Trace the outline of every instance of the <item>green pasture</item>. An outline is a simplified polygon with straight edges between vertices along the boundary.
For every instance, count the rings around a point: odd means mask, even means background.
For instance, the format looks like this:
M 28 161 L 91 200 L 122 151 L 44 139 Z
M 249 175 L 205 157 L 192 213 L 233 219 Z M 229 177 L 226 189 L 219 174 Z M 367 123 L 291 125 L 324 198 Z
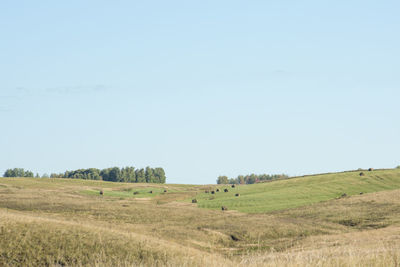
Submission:
M 161 194 L 165 194 L 169 191 L 165 192 L 163 188 L 155 187 L 139 187 L 137 188 L 129 188 L 117 190 L 103 190 L 103 195 L 100 195 L 100 188 L 98 189 L 94 189 L 82 190 L 81 192 L 82 194 L 91 195 L 95 195 L 101 197 L 110 197 L 129 198 L 133 197 L 134 198 L 145 198 L 157 196 Z M 174 192 L 177 190 L 171 190 L 168 192 Z
M 261 213 L 298 207 L 329 200 L 340 198 L 344 193 L 348 196 L 387 190 L 391 190 L 400 188 L 400 169 L 364 171 L 365 176 L 360 176 L 360 171 L 336 173 L 302 177 L 265 183 L 249 185 L 237 185 L 234 189 L 229 185 L 219 185 L 214 187 L 214 190 L 218 188 L 221 190 L 213 194 L 202 191 L 196 197 L 198 203 L 198 207 L 210 209 L 221 209 L 222 206 L 226 206 L 230 210 L 235 210 L 247 213 Z M 230 191 L 226 193 L 223 191 L 226 187 Z M 239 193 L 239 197 L 234 196 Z

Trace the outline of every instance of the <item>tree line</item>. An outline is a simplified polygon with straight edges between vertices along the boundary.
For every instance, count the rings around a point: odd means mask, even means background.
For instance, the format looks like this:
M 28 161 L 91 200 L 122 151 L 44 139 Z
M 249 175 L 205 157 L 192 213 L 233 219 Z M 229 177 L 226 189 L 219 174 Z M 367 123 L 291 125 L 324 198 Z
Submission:
M 151 168 L 149 167 L 138 169 L 134 167 L 126 167 L 124 168 L 114 167 L 112 168 L 100 169 L 94 168 L 73 170 L 71 171 L 66 171 L 63 173 L 52 173 L 51 175 L 43 174 L 41 177 L 44 178 L 66 178 L 77 179 L 96 180 L 100 180 L 118 182 L 143 183 L 166 183 L 166 177 L 165 172 L 163 168 Z M 5 170 L 4 177 L 40 177 L 38 174 L 34 176 L 33 172 L 26 170 L 22 168 L 16 168 L 12 169 Z
M 6 177 L 34 177 L 34 176 L 33 172 L 26 170 L 25 170 L 22 168 L 15 168 L 13 169 L 7 169 L 4 174 L 3 176 Z
M 266 181 L 268 181 L 280 179 L 285 179 L 289 178 L 289 176 L 285 174 L 271 174 L 273 175 L 265 174 L 258 175 L 254 174 L 249 174 L 251 175 L 240 175 L 236 178 L 229 178 L 226 176 L 219 176 L 217 179 L 217 184 L 252 184 L 261 182 Z

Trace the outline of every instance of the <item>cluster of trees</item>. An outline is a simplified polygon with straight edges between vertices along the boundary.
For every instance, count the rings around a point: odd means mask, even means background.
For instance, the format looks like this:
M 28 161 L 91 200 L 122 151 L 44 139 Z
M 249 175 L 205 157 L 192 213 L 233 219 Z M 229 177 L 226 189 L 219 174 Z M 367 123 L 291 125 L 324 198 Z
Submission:
M 6 177 L 34 177 L 34 173 L 28 170 L 24 170 L 23 168 L 15 168 L 13 169 L 7 169 L 4 174 L 3 176 Z
M 283 174 L 276 174 L 272 175 L 264 174 L 259 175 L 253 174 L 249 174 L 251 175 L 240 175 L 236 178 L 229 178 L 226 176 L 219 176 L 217 180 L 217 184 L 252 184 L 260 182 L 273 180 L 282 179 L 286 179 L 290 176 Z
M 135 169 L 135 167 L 128 167 L 122 168 L 114 167 L 112 168 L 102 169 L 102 170 L 94 168 L 86 169 L 80 169 L 71 171 L 67 171 L 64 173 L 58 174 L 54 174 L 54 173 L 49 176 L 52 178 L 73 178 L 80 179 L 99 180 L 119 182 L 146 183 L 166 183 L 166 177 L 165 172 L 163 168 L 153 168 L 147 167 L 144 169 Z
M 146 183 L 166 183 L 166 177 L 165 172 L 163 168 L 153 168 L 147 167 L 144 169 L 135 169 L 135 167 L 128 167 L 122 168 L 114 167 L 112 168 L 102 169 L 102 170 L 94 168 L 73 170 L 71 171 L 67 171 L 64 173 L 53 173 L 49 176 L 52 178 L 69 178 L 76 179 L 99 180 L 118 182 Z M 5 172 L 4 177 L 34 177 L 32 172 L 26 171 L 23 169 L 10 169 Z M 41 177 L 50 177 L 46 174 Z M 40 177 L 37 174 L 36 177 Z

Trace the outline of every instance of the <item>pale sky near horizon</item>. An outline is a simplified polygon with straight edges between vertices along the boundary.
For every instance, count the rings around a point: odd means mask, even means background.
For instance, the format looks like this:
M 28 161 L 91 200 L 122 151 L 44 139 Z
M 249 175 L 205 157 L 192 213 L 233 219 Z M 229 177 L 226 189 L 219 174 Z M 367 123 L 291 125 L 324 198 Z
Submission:
M 8 168 L 21 167 L 43 174 L 81 168 L 103 168 L 115 166 L 164 167 L 168 183 L 214 183 L 219 174 L 234 177 L 240 174 L 282 173 L 297 175 L 371 167 L 388 168 L 400 165 L 400 104 L 400 1 L 297 1 L 291 0 L 255 1 L 18 1 L 0 1 L 0 174 Z

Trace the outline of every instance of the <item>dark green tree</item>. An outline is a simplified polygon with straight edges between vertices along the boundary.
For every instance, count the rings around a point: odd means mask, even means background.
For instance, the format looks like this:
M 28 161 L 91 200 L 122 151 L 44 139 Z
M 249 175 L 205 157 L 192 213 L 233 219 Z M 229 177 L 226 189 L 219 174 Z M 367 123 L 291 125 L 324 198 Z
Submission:
M 137 169 L 136 172 L 136 182 L 139 183 L 145 183 L 146 181 L 145 172 L 143 168 L 141 169 Z
M 101 176 L 103 180 L 108 181 L 110 181 L 110 174 L 111 168 L 109 168 L 101 170 L 100 175 Z
M 118 167 L 114 167 L 110 170 L 109 175 L 109 181 L 120 182 L 121 180 L 121 171 Z
M 230 178 L 229 180 L 229 184 L 238 184 L 238 180 L 233 178 Z
M 166 181 L 166 177 L 164 169 L 160 167 L 154 169 L 155 183 L 165 183 Z
M 217 184 L 228 184 L 229 182 L 228 177 L 226 176 L 219 176 L 217 180 Z
M 154 178 L 155 178 L 154 175 L 153 169 L 149 167 L 146 167 L 145 172 L 145 176 L 147 184 L 148 183 L 155 183 Z
M 33 177 L 34 177 L 34 176 L 33 172 L 29 171 L 26 171 L 24 175 L 24 177 L 31 177 L 29 178 Z

